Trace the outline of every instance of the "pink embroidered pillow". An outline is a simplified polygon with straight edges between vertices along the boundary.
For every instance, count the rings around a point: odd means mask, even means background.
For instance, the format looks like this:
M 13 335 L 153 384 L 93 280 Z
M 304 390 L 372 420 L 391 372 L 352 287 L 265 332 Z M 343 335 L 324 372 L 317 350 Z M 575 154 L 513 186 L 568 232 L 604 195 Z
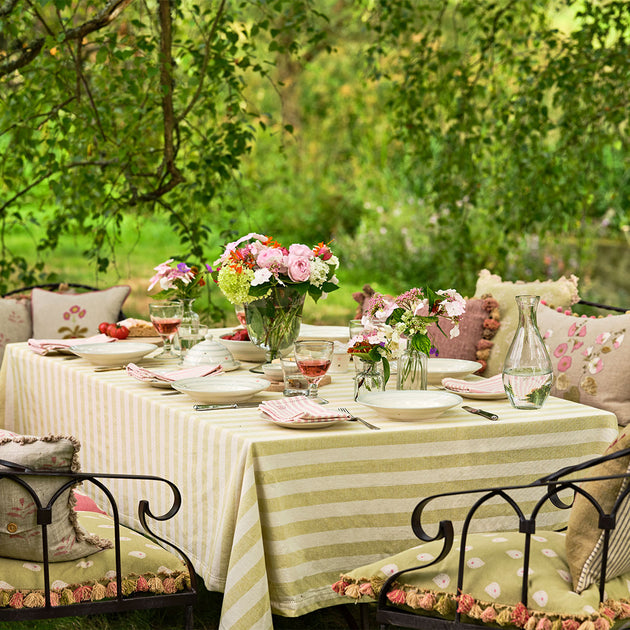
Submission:
M 599 318 L 578 317 L 541 305 L 538 310 L 538 326 L 549 350 L 553 365 L 555 379 L 551 394 L 556 396 L 610 411 L 616 414 L 619 425 L 630 424 L 630 339 L 625 341 L 626 332 L 630 329 L 630 314 L 615 315 Z
M 117 321 L 123 304 L 130 292 L 130 286 L 116 286 L 105 290 L 80 293 L 57 293 L 40 289 L 33 289 L 32 294 L 33 337 L 37 339 L 74 338 L 80 338 L 98 334 L 98 325 L 104 321 L 112 322 Z
M 27 341 L 32 335 L 32 325 L 30 307 L 30 300 L 26 299 L 5 298 L 0 300 L 0 364 L 1 364 L 6 345 L 11 343 Z

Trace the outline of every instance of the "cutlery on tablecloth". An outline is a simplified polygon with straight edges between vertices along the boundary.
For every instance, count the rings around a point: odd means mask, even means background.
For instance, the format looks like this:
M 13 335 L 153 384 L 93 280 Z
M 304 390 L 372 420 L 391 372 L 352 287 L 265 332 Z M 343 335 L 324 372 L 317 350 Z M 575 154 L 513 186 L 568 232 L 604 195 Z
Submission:
M 463 405 L 461 408 L 473 414 L 479 415 L 493 421 L 499 420 L 499 416 L 490 412 L 481 409 L 470 407 L 472 406 Z
M 203 411 L 221 409 L 232 409 L 251 408 L 255 408 L 259 406 L 260 402 L 241 402 L 239 403 L 209 404 L 199 404 L 193 405 L 193 409 L 197 411 Z
M 358 421 L 367 427 L 373 430 L 380 430 L 380 427 L 376 426 L 353 414 L 346 408 L 338 408 L 340 412 L 348 414 L 351 417 L 347 418 L 351 421 Z
M 159 394 L 162 396 L 168 396 L 179 395 L 183 394 L 183 392 L 175 391 L 169 391 Z

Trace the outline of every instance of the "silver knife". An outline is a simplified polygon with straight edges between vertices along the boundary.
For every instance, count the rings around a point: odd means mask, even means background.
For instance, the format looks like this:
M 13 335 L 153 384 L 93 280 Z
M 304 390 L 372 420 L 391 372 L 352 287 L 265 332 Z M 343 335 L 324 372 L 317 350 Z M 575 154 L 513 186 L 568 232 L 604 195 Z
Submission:
M 495 421 L 499 419 L 498 415 L 492 413 L 487 411 L 465 405 L 461 408 L 473 414 L 479 415 L 493 421 Z
M 259 406 L 260 402 L 242 402 L 240 403 L 212 404 L 197 404 L 193 405 L 193 409 L 197 411 L 201 411 L 221 409 L 231 409 L 250 408 L 254 408 Z

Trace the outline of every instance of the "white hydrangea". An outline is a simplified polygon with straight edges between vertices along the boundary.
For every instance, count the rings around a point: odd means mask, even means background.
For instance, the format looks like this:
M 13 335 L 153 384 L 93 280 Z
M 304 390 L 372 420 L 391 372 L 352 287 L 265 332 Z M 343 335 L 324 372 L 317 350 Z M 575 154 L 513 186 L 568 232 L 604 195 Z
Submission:
M 317 287 L 321 287 L 328 277 L 330 270 L 328 264 L 319 258 L 315 258 L 310 261 L 311 272 L 309 279 L 309 283 Z

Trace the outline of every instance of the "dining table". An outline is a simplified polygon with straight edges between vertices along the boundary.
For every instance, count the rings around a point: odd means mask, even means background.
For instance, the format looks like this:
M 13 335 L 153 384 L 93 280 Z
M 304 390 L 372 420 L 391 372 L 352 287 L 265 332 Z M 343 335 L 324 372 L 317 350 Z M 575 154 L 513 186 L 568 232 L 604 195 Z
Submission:
M 0 372 L 0 418 L 5 429 L 31 435 L 58 434 L 75 436 L 81 443 L 80 459 L 83 471 L 156 475 L 172 480 L 183 494 L 182 510 L 167 523 L 155 523 L 154 531 L 185 551 L 208 590 L 223 592 L 220 630 L 271 630 L 274 614 L 295 617 L 345 601 L 330 589 L 339 574 L 418 544 L 410 525 L 411 512 L 421 498 L 440 492 L 529 482 L 558 469 L 601 454 L 619 431 L 613 413 L 551 396 L 540 410 L 513 409 L 506 399 L 465 401 L 499 416 L 498 422 L 465 412 L 459 404 L 438 416 L 416 421 L 391 420 L 353 400 L 353 368 L 331 375 L 330 383 L 319 387 L 331 410 L 343 406 L 381 429 L 372 431 L 361 423 L 346 420 L 314 428 L 289 428 L 273 423 L 256 408 L 194 411 L 191 397 L 133 379 L 124 369 L 99 371 L 85 359 L 59 354 L 37 355 L 24 343 L 8 344 Z M 148 483 L 121 483 L 112 485 L 123 523 L 138 530 L 137 498 L 148 498 L 155 513 L 170 499 Z M 475 529 L 507 530 L 516 527 L 516 520 L 499 501 L 487 507 Z M 423 517 L 436 523 L 448 515 L 459 528 L 468 508 L 457 500 L 441 504 Z M 544 515 L 543 526 L 555 526 L 565 521 L 567 515 L 550 508 Z M 261 391 L 253 401 L 282 399 L 282 391 Z M 254 364 L 242 363 L 235 374 L 248 373 Z M 524 496 L 525 506 L 534 504 L 534 494 Z

